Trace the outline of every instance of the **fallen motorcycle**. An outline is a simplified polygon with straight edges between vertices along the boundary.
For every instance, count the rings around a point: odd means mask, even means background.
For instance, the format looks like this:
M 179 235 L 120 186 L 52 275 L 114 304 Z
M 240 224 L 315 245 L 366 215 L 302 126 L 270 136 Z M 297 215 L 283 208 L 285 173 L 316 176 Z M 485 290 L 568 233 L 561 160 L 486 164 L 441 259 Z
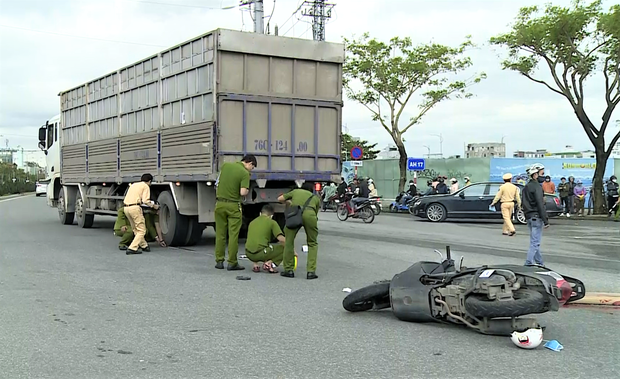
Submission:
M 463 257 L 456 262 L 452 260 L 449 245 L 446 249 L 447 256 L 444 260 L 440 251 L 434 250 L 440 257 L 440 262 L 421 261 L 414 264 L 404 271 L 394 276 L 392 280 L 380 281 L 350 293 L 343 301 L 343 307 L 350 312 L 357 312 L 390 308 L 398 319 L 410 322 L 434 322 L 464 325 L 484 334 L 508 336 L 515 331 L 521 332 L 531 328 L 541 328 L 536 319 L 521 317 L 526 315 L 557 311 L 561 305 L 581 299 L 585 296 L 585 285 L 577 279 L 559 274 L 547 268 L 538 266 L 497 265 L 468 268 L 462 266 Z

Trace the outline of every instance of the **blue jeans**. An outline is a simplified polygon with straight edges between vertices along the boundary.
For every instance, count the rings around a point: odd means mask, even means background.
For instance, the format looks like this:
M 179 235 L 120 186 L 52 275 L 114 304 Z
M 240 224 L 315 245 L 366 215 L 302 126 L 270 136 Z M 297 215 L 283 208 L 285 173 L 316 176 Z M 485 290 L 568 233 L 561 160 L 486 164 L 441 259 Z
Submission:
M 540 250 L 541 239 L 542 239 L 543 224 L 542 220 L 538 217 L 534 217 L 527 220 L 528 228 L 530 232 L 530 244 L 525 263 L 525 265 L 530 265 L 534 264 L 543 265 L 543 259 Z

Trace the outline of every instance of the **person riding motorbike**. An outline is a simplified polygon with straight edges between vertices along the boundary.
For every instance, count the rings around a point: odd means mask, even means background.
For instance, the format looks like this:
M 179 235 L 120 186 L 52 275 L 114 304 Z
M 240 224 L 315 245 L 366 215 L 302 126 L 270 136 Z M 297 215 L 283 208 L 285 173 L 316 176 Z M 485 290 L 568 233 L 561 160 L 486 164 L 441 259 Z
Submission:
M 401 204 L 403 205 L 407 204 L 407 202 L 417 195 L 417 188 L 413 180 L 409 180 L 409 188 L 401 199 Z
M 449 189 L 445 182 L 444 178 L 439 178 L 439 181 L 436 187 L 437 194 L 447 194 L 449 193 Z
M 421 195 L 423 196 L 427 196 L 436 194 L 436 190 L 435 189 L 432 185 L 432 181 L 428 179 L 427 184 L 427 190 Z
M 370 191 L 370 197 L 378 197 L 378 192 L 373 180 L 370 178 L 368 178 L 367 183 L 368 183 L 368 187 Z
M 368 186 L 365 180 L 359 181 L 357 178 L 353 180 L 357 187 L 353 191 L 354 196 L 351 200 L 351 207 L 349 216 L 353 216 L 358 205 L 368 200 L 370 193 Z
M 332 197 L 336 194 L 337 189 L 336 185 L 333 182 L 329 185 L 324 187 L 323 191 L 323 195 L 322 210 L 326 210 L 327 206 L 330 202 Z
M 344 177 L 341 177 L 341 182 L 337 187 L 337 193 L 340 197 L 344 195 L 348 186 L 348 185 Z

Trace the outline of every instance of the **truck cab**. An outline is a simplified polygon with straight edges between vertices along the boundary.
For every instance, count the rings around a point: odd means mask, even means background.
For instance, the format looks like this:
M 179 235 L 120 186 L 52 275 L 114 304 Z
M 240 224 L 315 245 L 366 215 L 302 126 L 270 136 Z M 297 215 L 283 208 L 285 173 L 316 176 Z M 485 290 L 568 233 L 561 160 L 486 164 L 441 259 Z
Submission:
M 49 206 L 56 207 L 56 199 L 61 188 L 60 179 L 61 175 L 60 164 L 60 146 L 59 139 L 60 115 L 56 115 L 39 128 L 38 135 L 38 147 L 43 151 L 46 156 L 46 178 L 43 180 L 39 180 L 40 183 L 47 184 L 47 202 Z

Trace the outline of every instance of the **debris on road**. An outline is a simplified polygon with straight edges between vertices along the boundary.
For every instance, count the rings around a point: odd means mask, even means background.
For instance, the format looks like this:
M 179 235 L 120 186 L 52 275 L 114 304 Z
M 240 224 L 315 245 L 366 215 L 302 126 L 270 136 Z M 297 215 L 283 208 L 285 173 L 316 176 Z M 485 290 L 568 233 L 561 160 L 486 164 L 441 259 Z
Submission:
M 352 292 L 352 289 L 347 287 L 345 288 L 343 288 L 342 292 L 344 292 L 348 293 Z
M 238 276 L 237 275 L 236 280 L 251 280 L 251 277 L 247 276 Z
M 550 340 L 545 343 L 544 347 L 557 352 L 563 350 L 563 345 L 562 345 L 556 340 Z

